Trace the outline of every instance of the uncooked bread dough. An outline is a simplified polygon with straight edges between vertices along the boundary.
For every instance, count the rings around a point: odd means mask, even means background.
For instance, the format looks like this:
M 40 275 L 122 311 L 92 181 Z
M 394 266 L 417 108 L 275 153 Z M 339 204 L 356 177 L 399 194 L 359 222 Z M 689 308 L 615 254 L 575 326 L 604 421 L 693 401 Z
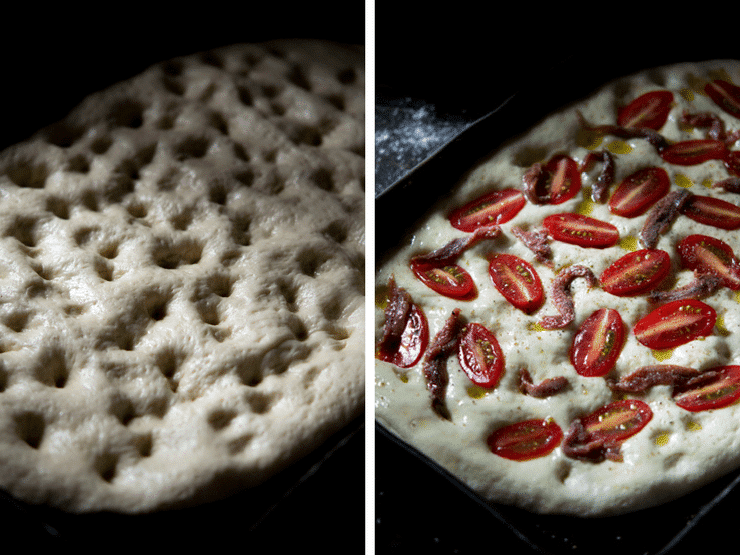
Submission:
M 107 510 L 133 513 L 198 503 L 259 483 L 314 448 L 360 413 L 363 405 L 364 193 L 364 54 L 362 48 L 319 41 L 282 41 L 232 46 L 170 60 L 88 98 L 65 119 L 0 154 L 0 486 L 20 500 L 81 512 Z
M 618 296 L 606 291 L 599 281 L 606 269 L 619 258 L 643 248 L 640 234 L 652 211 L 622 217 L 611 210 L 608 201 L 625 178 L 647 166 L 665 169 L 669 178 L 668 194 L 684 192 L 732 203 L 734 224 L 738 225 L 740 195 L 716 184 L 736 176 L 738 167 L 717 158 L 690 165 L 671 164 L 646 134 L 626 138 L 615 129 L 619 110 L 652 90 L 672 93 L 667 121 L 656 131 L 669 143 L 709 139 L 718 128 L 684 121 L 681 114 L 711 114 L 721 123 L 720 152 L 736 152 L 740 120 L 711 99 L 704 88 L 712 81 L 740 84 L 740 63 L 724 60 L 657 68 L 611 82 L 592 95 L 553 114 L 522 136 L 514 138 L 476 165 L 456 184 L 450 183 L 450 196 L 433 204 L 421 224 L 381 260 L 376 277 L 377 299 L 386 296 L 391 276 L 427 317 L 430 344 L 457 308 L 463 324 L 479 323 L 496 336 L 504 363 L 503 374 L 492 388 L 477 387 L 463 370 L 455 348 L 443 357 L 442 368 L 449 380 L 441 400 L 449 415 L 432 405 L 424 355 L 408 369 L 377 359 L 375 373 L 377 419 L 397 436 L 443 466 L 485 499 L 541 512 L 591 516 L 626 512 L 670 500 L 740 466 L 739 404 L 693 412 L 679 406 L 671 384 L 656 384 L 637 392 L 618 392 L 611 386 L 641 369 L 654 367 L 674 373 L 676 365 L 699 373 L 740 364 L 740 298 L 735 288 L 722 286 L 700 299 L 717 313 L 715 324 L 676 347 L 649 347 L 637 340 L 635 325 L 659 304 L 649 301 L 649 290 L 633 296 Z M 594 201 L 591 196 L 605 164 L 599 162 L 578 172 L 582 183 L 574 198 L 559 204 L 527 200 L 511 220 L 501 223 L 499 236 L 470 245 L 452 262 L 470 274 L 477 289 L 477 298 L 465 300 L 443 296 L 418 279 L 410 267 L 411 258 L 432 252 L 472 233 L 451 226 L 450 213 L 489 192 L 510 189 L 522 192 L 526 173 L 556 156 L 568 155 L 581 167 L 589 153 L 610 152 L 616 173 L 603 201 Z M 651 417 L 636 433 L 614 444 L 601 442 L 600 458 L 567 456 L 562 438 L 541 456 L 523 462 L 494 454 L 487 441 L 495 431 L 529 419 L 556 424 L 567 438 L 575 422 L 622 398 L 635 399 L 649 406 Z M 603 376 L 579 375 L 570 356 L 572 344 L 588 318 L 602 307 L 617 310 L 623 322 L 624 343 L 612 368 Z M 515 227 L 527 232 L 540 232 L 546 217 L 561 213 L 579 214 L 614 225 L 619 240 L 606 248 L 587 247 L 547 237 L 552 256 L 541 259 L 513 233 Z M 658 237 L 656 246 L 670 255 L 669 275 L 652 289 L 672 291 L 694 282 L 695 272 L 680 261 L 679 242 L 694 233 L 719 239 L 740 255 L 737 231 L 699 222 L 682 211 Z M 544 302 L 529 313 L 512 305 L 495 286 L 489 273 L 489 259 L 501 252 L 515 255 L 533 267 L 543 283 Z M 576 266 L 589 268 L 598 282 L 574 278 L 567 292 L 574 302 L 573 320 L 562 328 L 544 329 L 543 317 L 559 314 L 552 288 L 556 274 Z M 533 384 L 564 378 L 568 386 L 542 398 L 521 391 L 521 369 L 526 369 Z M 376 305 L 376 340 L 380 344 L 387 326 L 383 301 Z M 728 379 L 726 394 L 737 389 L 735 378 Z M 615 343 L 604 342 L 602 353 L 609 352 Z M 636 426 L 636 410 L 625 426 Z M 733 262 L 731 272 L 738 278 L 738 266 Z M 442 280 L 454 281 L 450 272 Z

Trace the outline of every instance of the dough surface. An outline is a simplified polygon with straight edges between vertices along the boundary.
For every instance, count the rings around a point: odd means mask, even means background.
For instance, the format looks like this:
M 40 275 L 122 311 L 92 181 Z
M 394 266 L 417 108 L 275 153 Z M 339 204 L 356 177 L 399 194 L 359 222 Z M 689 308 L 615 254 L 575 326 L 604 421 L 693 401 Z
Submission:
M 132 513 L 196 504 L 260 483 L 303 455 L 361 413 L 364 400 L 364 53 L 361 48 L 311 40 L 236 45 L 172 59 L 88 98 L 65 119 L 0 154 L 0 486 L 20 500 L 81 512 L 108 510 Z

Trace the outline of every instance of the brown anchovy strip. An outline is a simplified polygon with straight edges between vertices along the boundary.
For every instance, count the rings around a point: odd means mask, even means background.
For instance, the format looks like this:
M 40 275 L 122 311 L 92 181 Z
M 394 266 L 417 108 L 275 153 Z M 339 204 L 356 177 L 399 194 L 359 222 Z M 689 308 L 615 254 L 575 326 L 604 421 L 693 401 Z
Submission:
M 610 134 L 624 139 L 635 138 L 640 138 L 648 141 L 659 152 L 665 149 L 669 144 L 667 140 L 661 134 L 654 130 L 647 128 L 632 128 L 615 125 L 604 125 L 593 127 L 588 124 L 583 116 L 578 111 L 577 115 L 580 121 L 581 126 L 592 132 L 603 135 Z
M 666 385 L 675 386 L 687 383 L 692 379 L 700 375 L 699 371 L 693 368 L 674 365 L 649 365 L 641 368 L 622 378 L 618 381 L 611 379 L 607 379 L 607 385 L 614 391 L 628 393 L 643 393 L 654 386 L 661 385 Z
M 435 336 L 425 356 L 423 370 L 431 396 L 431 404 L 433 411 L 444 419 L 451 420 L 451 416 L 445 402 L 445 395 L 448 382 L 448 375 L 446 367 L 447 358 L 455 351 L 463 325 L 460 316 L 460 309 L 455 308 L 443 327 Z
M 732 144 L 740 138 L 740 130 L 728 134 L 725 130 L 724 123 L 716 114 L 709 112 L 689 113 L 685 111 L 681 114 L 680 122 L 693 127 L 704 128 L 708 128 L 707 137 L 712 139 L 721 141 L 727 145 Z
M 571 425 L 565 435 L 562 446 L 563 453 L 568 457 L 591 462 L 600 462 L 606 459 L 617 461 L 621 461 L 620 442 L 613 442 L 603 439 L 598 439 L 589 441 L 589 435 L 586 431 L 580 419 L 576 419 Z
M 536 385 L 533 383 L 530 372 L 525 368 L 520 371 L 520 391 L 528 395 L 538 398 L 545 398 L 556 394 L 564 389 L 568 385 L 568 381 L 566 377 L 562 376 L 546 379 Z
M 481 241 L 487 239 L 494 239 L 500 235 L 501 229 L 497 224 L 492 226 L 482 227 L 478 229 L 471 235 L 455 239 L 451 241 L 444 246 L 430 253 L 413 257 L 411 262 L 420 262 L 443 265 L 452 263 L 467 249 Z
M 393 276 L 388 279 L 389 299 L 385 309 L 385 321 L 382 338 L 379 347 L 388 352 L 395 352 L 399 346 L 412 306 L 412 300 L 408 292 L 397 285 Z
M 711 187 L 717 188 L 721 188 L 728 192 L 740 194 L 740 177 L 732 177 L 716 182 Z
M 533 252 L 538 261 L 551 267 L 552 263 L 551 259 L 552 253 L 549 243 L 550 239 L 546 230 L 525 231 L 520 226 L 512 226 L 511 233 L 523 242 L 525 246 Z
M 647 218 L 640 234 L 640 239 L 644 247 L 652 249 L 657 245 L 659 235 L 666 231 L 678 216 L 682 207 L 685 203 L 693 194 L 683 188 L 682 190 L 670 192 L 654 205 Z
M 721 280 L 717 276 L 709 274 L 702 274 L 696 273 L 693 281 L 680 288 L 669 291 L 652 291 L 649 296 L 649 301 L 656 303 L 662 303 L 691 298 L 701 299 L 709 296 L 721 287 Z
M 560 313 L 559 315 L 553 316 L 546 316 L 540 321 L 540 325 L 546 329 L 561 329 L 569 325 L 575 317 L 574 303 L 570 295 L 570 285 L 573 280 L 580 277 L 588 280 L 590 287 L 595 285 L 599 282 L 592 271 L 587 267 L 580 265 L 574 265 L 560 271 L 553 281 L 551 294 L 553 302 Z
M 541 185 L 547 180 L 548 176 L 544 170 L 544 166 L 540 163 L 534 163 L 525 173 L 523 176 L 523 192 L 528 201 L 534 204 L 545 204 L 549 201 L 549 197 L 546 195 L 539 195 L 537 191 Z
M 592 192 L 591 196 L 593 201 L 598 202 L 603 202 L 606 198 L 608 190 L 614 179 L 615 169 L 613 155 L 608 151 L 604 150 L 599 152 L 589 152 L 579 168 L 581 172 L 588 171 L 595 162 L 602 162 L 602 170 L 595 184 L 592 188 Z

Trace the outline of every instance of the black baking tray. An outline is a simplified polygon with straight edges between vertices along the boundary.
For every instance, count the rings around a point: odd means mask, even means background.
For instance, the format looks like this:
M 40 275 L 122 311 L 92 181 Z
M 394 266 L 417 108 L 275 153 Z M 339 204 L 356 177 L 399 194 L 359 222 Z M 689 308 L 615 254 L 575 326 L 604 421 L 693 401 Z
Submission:
M 0 130 L 0 149 L 22 141 L 41 128 L 62 118 L 89 94 L 136 75 L 155 63 L 231 44 L 288 38 L 314 38 L 361 45 L 365 43 L 365 8 L 362 2 L 321 1 L 309 3 L 290 0 L 271 4 L 212 2 L 196 5 L 161 5 L 133 1 L 115 6 L 60 4 L 9 3 L 3 7 L 4 33 L 0 34 L 0 58 L 3 83 L 0 92 L 3 120 Z M 365 430 L 362 418 L 349 423 L 315 450 L 261 486 L 236 493 L 227 499 L 192 508 L 141 515 L 101 514 L 74 515 L 43 506 L 26 505 L 0 491 L 0 531 L 9 546 L 12 540 L 22 540 L 24 546 L 54 546 L 115 548 L 121 546 L 147 548 L 155 546 L 189 547 L 206 545 L 213 549 L 238 540 L 240 547 L 302 549 L 320 546 L 325 552 L 363 552 L 365 519 Z M 326 15 L 333 13 L 342 13 L 342 25 Z
M 376 423 L 376 546 L 379 553 L 405 553 L 412 545 L 424 547 L 428 553 L 475 553 L 484 545 L 503 553 L 542 553 L 553 555 L 588 553 L 631 555 L 676 555 L 694 552 L 726 534 L 740 504 L 740 472 L 734 472 L 672 502 L 620 516 L 587 519 L 554 515 L 540 515 L 514 508 L 486 503 L 444 470 L 410 446 L 400 441 L 380 423 Z M 692 43 L 690 48 L 640 48 L 639 53 L 624 50 L 611 57 L 600 51 L 559 52 L 527 74 L 519 73 L 513 87 L 498 87 L 498 96 L 491 95 L 489 110 L 481 110 L 487 101 L 478 94 L 467 97 L 466 91 L 478 91 L 479 77 L 441 89 L 409 86 L 402 73 L 385 75 L 398 79 L 390 89 L 379 87 L 378 103 L 385 106 L 391 98 L 429 102 L 431 106 L 444 106 L 444 113 L 452 112 L 450 106 L 469 107 L 468 113 L 482 112 L 463 132 L 411 168 L 409 172 L 389 187 L 379 186 L 375 204 L 376 232 L 376 264 L 381 264 L 385 255 L 397 247 L 434 202 L 444 197 L 466 171 L 506 140 L 523 132 L 551 112 L 588 95 L 606 82 L 630 73 L 670 63 L 739 57 L 739 51 L 718 43 L 713 45 Z M 506 55 L 517 60 L 513 66 L 532 67 L 533 55 L 511 52 Z M 468 45 L 458 34 L 463 50 L 480 52 L 486 48 L 480 40 Z M 490 66 L 496 67 L 496 53 L 501 44 L 493 41 Z M 490 89 L 497 90 L 496 79 Z M 393 121 L 381 124 L 393 127 Z

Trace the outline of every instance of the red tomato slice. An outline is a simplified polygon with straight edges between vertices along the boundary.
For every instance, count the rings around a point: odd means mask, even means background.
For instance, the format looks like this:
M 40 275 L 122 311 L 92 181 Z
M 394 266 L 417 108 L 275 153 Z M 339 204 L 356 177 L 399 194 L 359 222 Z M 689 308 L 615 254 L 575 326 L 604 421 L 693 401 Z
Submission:
M 497 385 L 503 373 L 505 364 L 502 350 L 494 334 L 482 325 L 477 323 L 472 323 L 467 326 L 459 342 L 458 353 L 458 360 L 463 370 L 472 382 L 483 388 L 492 388 Z
M 673 94 L 669 91 L 662 90 L 646 93 L 635 99 L 628 105 L 618 110 L 618 124 L 623 127 L 634 128 L 648 128 L 658 131 L 665 123 L 670 111 L 673 100 Z
M 675 143 L 664 149 L 661 153 L 661 157 L 668 163 L 685 166 L 695 165 L 703 163 L 710 160 L 724 160 L 726 156 L 727 152 L 725 145 L 721 141 L 709 139 L 696 139 Z
M 612 213 L 625 217 L 634 217 L 642 214 L 667 193 L 670 187 L 670 178 L 664 169 L 656 167 L 649 167 L 637 171 L 628 176 L 621 182 L 609 201 L 609 208 Z
M 505 223 L 513 218 L 527 202 L 522 191 L 514 189 L 506 189 L 486 194 L 453 211 L 449 216 L 449 220 L 452 226 L 462 231 L 471 232 L 482 226 Z
M 571 213 L 561 213 L 549 216 L 544 219 L 543 224 L 551 236 L 556 240 L 585 247 L 596 248 L 605 248 L 615 245 L 619 239 L 619 233 L 616 227 L 609 223 L 579 214 Z
M 695 412 L 725 407 L 733 403 L 740 398 L 740 366 L 736 365 L 722 366 L 707 370 L 719 372 L 716 378 L 693 389 L 678 391 L 674 391 L 673 397 L 677 405 L 691 412 Z
M 667 252 L 656 249 L 642 249 L 628 254 L 618 259 L 605 269 L 600 278 L 600 282 L 604 290 L 616 296 L 633 296 L 649 291 L 658 285 L 668 274 L 671 268 L 670 256 Z
M 428 325 L 426 317 L 421 308 L 414 304 L 411 308 L 401 339 L 398 349 L 393 352 L 383 351 L 379 351 L 377 355 L 379 359 L 393 364 L 401 368 L 408 368 L 415 365 L 420 359 L 427 347 L 429 338 Z
M 736 176 L 740 176 L 740 151 L 728 151 L 723 161 L 726 168 L 729 173 Z
M 575 336 L 570 351 L 571 362 L 579 375 L 590 377 L 604 376 L 613 368 L 619 355 L 624 342 L 624 327 L 622 319 L 618 312 L 613 309 L 602 308 L 597 310 L 583 322 Z
M 612 443 L 622 441 L 634 435 L 644 428 L 652 418 L 653 414 L 651 409 L 645 402 L 634 399 L 622 399 L 609 404 L 580 419 L 588 436 L 588 441 L 600 440 Z
M 547 455 L 551 452 L 561 443 L 563 436 L 562 430 L 554 420 L 538 420 L 534 419 L 516 423 L 496 430 L 489 437 L 487 442 L 492 452 L 497 455 L 511 460 L 520 461 L 529 460 Z
M 560 204 L 574 197 L 579 191 L 581 187 L 580 173 L 578 169 L 578 164 L 572 159 L 564 155 L 554 157 L 546 164 L 544 169 L 552 176 L 549 184 L 550 204 Z
M 704 89 L 707 95 L 722 109 L 729 114 L 740 119 L 740 87 L 723 80 L 715 80 L 706 85 Z
M 430 288 L 441 295 L 460 300 L 473 300 L 477 295 L 477 289 L 473 280 L 469 273 L 464 269 L 458 265 L 454 265 L 436 266 L 432 264 L 417 262 L 412 262 L 410 265 L 411 269 L 418 279 Z
M 714 309 L 701 301 L 694 299 L 685 299 L 671 302 L 657 308 L 638 321 L 632 329 L 638 341 L 647 347 L 653 349 L 666 349 L 676 347 L 689 342 L 701 336 L 708 336 L 712 331 L 716 321 L 716 313 Z
M 683 205 L 681 209 L 681 213 L 698 222 L 704 224 L 727 230 L 735 230 L 740 228 L 740 207 L 726 201 L 708 196 L 692 195 Z
M 740 290 L 740 263 L 729 245 L 721 240 L 709 236 L 698 234 L 686 236 L 677 246 L 683 267 L 699 272 L 713 274 L 721 279 L 723 285 L 733 290 Z
M 491 257 L 489 265 L 489 271 L 494 285 L 497 289 L 512 305 L 528 314 L 530 314 L 540 308 L 544 300 L 544 293 L 541 281 L 534 268 L 526 261 L 514 255 L 508 254 L 496 254 Z

